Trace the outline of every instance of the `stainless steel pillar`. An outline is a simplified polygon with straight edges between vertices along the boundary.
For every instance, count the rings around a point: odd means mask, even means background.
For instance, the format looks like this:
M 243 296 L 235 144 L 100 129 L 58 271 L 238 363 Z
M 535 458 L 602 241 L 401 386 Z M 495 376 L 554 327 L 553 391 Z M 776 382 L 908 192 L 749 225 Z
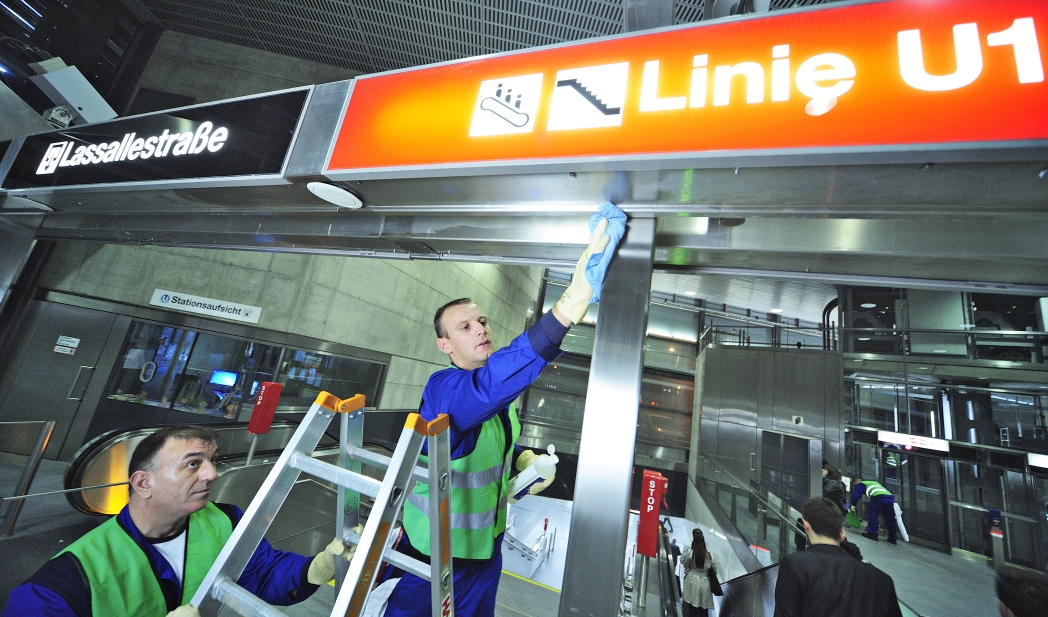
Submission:
M 607 617 L 619 614 L 622 589 L 630 494 L 638 415 L 643 357 L 653 262 L 655 219 L 630 219 L 627 233 L 608 271 L 601 300 L 580 442 L 578 467 L 559 617 Z

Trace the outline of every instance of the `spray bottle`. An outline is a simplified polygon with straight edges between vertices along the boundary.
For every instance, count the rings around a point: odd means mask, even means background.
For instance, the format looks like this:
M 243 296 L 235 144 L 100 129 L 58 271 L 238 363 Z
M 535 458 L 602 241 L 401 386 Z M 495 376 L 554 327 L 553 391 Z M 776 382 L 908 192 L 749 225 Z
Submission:
M 518 500 L 528 494 L 532 486 L 554 476 L 559 459 L 555 453 L 555 446 L 551 443 L 547 449 L 547 453 L 539 456 L 526 468 L 517 475 L 511 483 L 509 494 L 513 499 Z

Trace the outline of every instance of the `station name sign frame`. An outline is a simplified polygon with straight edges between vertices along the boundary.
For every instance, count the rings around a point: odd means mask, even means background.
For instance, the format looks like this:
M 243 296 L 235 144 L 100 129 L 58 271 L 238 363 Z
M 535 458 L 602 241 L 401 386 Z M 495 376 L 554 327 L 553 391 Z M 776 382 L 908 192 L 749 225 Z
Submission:
M 839 163 L 887 162 L 897 152 L 949 152 L 950 160 L 980 160 L 979 149 L 1048 152 L 1048 94 L 1043 57 L 1048 45 L 1048 3 L 1032 0 L 886 0 L 759 14 L 356 78 L 325 172 L 334 180 L 528 171 L 638 169 L 680 160 L 682 166 L 715 166 L 719 160 L 757 155 L 796 160 L 812 154 L 840 155 Z
M 311 88 L 301 88 L 282 92 L 148 114 L 29 136 L 14 144 L 17 154 L 0 188 L 22 191 L 60 187 L 104 185 L 108 187 L 156 182 L 187 181 L 202 179 L 278 176 L 283 172 Z

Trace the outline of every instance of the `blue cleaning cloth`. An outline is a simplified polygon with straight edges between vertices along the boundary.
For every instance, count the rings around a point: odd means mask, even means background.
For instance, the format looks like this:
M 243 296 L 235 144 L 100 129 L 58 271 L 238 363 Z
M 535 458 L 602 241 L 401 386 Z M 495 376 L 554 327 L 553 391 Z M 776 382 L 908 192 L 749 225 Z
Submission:
M 585 275 L 593 290 L 593 295 L 591 303 L 595 304 L 599 302 L 603 283 L 607 269 L 617 245 L 624 235 L 627 216 L 622 210 L 609 201 L 600 206 L 599 213 L 592 215 L 589 224 L 590 232 L 594 230 L 602 218 L 607 218 L 609 222 L 605 235 L 610 236 L 610 241 L 603 252 L 590 255 L 585 271 Z

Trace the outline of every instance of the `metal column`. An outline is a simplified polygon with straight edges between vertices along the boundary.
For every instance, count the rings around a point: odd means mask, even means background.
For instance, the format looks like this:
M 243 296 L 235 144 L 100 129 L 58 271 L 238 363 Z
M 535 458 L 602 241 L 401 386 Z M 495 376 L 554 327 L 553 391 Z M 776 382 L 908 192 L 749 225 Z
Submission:
M 604 286 L 596 332 L 581 435 L 577 476 L 559 615 L 563 617 L 606 617 L 619 615 L 629 511 L 629 503 L 638 416 L 643 358 L 653 261 L 655 219 L 630 219 L 626 236 L 610 266 Z

